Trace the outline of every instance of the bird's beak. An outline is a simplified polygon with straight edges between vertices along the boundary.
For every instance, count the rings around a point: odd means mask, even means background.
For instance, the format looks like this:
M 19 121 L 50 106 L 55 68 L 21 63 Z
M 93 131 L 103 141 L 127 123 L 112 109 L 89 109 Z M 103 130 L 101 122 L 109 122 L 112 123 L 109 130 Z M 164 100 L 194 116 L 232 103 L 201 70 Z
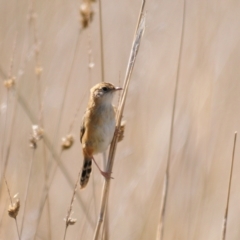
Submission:
M 124 89 L 120 87 L 115 87 L 114 91 L 115 89 L 115 91 L 122 90 Z

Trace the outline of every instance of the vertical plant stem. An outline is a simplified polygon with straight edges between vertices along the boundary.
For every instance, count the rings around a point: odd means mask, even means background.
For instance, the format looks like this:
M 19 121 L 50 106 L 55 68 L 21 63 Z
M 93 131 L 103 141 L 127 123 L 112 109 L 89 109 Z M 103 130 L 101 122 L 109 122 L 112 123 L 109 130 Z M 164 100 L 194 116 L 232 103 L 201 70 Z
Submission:
M 47 189 L 46 187 L 44 194 L 43 192 L 40 208 L 40 213 L 42 213 L 45 203 L 47 199 L 48 193 L 50 189 L 56 173 L 57 169 L 59 166 L 59 164 L 56 164 L 54 167 L 52 175 L 48 180 Z M 83 101 L 80 101 L 80 103 L 76 111 L 72 121 L 70 124 L 69 128 L 68 133 L 71 133 L 72 130 L 75 122 L 77 118 L 79 112 Z M 59 158 L 61 158 L 63 151 L 63 149 L 61 149 L 59 154 Z M 39 225 L 40 219 L 39 220 L 37 225 Z M 82 97 L 85 98 L 86 94 Z
M 109 218 L 108 209 L 109 211 L 108 207 L 108 203 L 107 201 L 106 206 L 105 213 L 103 223 L 103 229 L 102 233 L 101 240 L 108 240 L 109 238 Z M 107 200 L 108 202 L 108 199 Z
M 61 104 L 60 105 L 60 111 L 57 124 L 56 127 L 54 138 L 54 143 L 57 142 L 57 139 L 61 123 L 63 111 L 64 109 L 66 97 L 68 90 L 69 85 L 72 73 L 74 64 L 76 59 L 79 43 L 79 42 L 81 31 L 80 31 L 77 36 L 77 39 L 75 44 L 73 56 L 70 67 L 68 75 L 67 80 L 64 87 L 64 93 Z
M 17 218 L 16 216 L 15 221 L 15 223 L 16 227 L 19 240 L 21 240 L 21 238 L 18 225 Z
M 11 196 L 9 187 L 6 179 L 4 175 L 4 180 L 6 185 L 9 197 L 11 204 L 12 206 L 13 204 L 12 197 Z
M 179 50 L 178 61 L 176 79 L 173 102 L 172 113 L 170 129 L 169 145 L 168 152 L 167 160 L 167 164 L 165 172 L 163 189 L 162 196 L 162 200 L 160 208 L 160 218 L 157 231 L 157 240 L 162 240 L 164 236 L 164 232 L 165 214 L 167 202 L 168 195 L 169 181 L 169 172 L 171 156 L 172 151 L 172 147 L 174 132 L 174 126 L 176 107 L 177 97 L 179 80 L 181 63 L 182 53 L 184 35 L 185 17 L 185 0 L 183 0 L 183 16 L 181 29 L 180 46 Z
M 66 238 L 66 236 L 67 230 L 69 225 L 71 225 L 71 221 L 72 219 L 70 217 L 72 212 L 73 204 L 75 197 L 79 181 L 80 180 L 81 170 L 80 170 L 78 174 L 78 175 L 75 185 L 72 197 L 69 208 L 66 219 L 66 223 L 65 227 L 64 236 L 63 240 L 67 239 Z
M 10 131 L 9 135 L 10 133 L 10 138 L 7 146 L 6 155 L 3 168 L 3 176 L 5 176 L 6 171 L 8 163 L 11 147 L 12 140 L 14 135 L 14 131 L 13 131 L 16 119 L 17 109 L 18 106 L 17 101 L 17 97 L 15 100 L 13 113 L 11 125 Z M 1 185 L 0 188 L 1 190 Z
M 47 133 L 44 133 L 44 137 L 43 139 L 44 143 L 48 149 L 50 153 L 51 153 L 53 158 L 56 162 L 62 173 L 65 177 L 70 187 L 74 186 L 74 182 L 72 180 L 71 175 L 63 165 L 60 157 L 49 138 Z M 33 123 L 37 122 L 37 118 L 33 112 L 31 110 L 28 103 L 20 92 L 17 88 L 14 88 L 14 90 L 17 100 L 18 98 L 18 103 L 21 107 L 23 111 L 32 123 Z M 81 198 L 80 199 L 80 194 L 77 194 L 76 196 L 77 200 L 83 211 L 86 216 L 88 222 L 92 227 L 93 225 L 93 221 L 89 215 L 87 213 L 87 209 L 86 211 L 85 206 Z
M 133 42 L 127 67 L 124 83 L 123 91 L 122 96 L 118 110 L 117 115 L 116 126 L 116 130 L 110 147 L 107 165 L 107 170 L 108 172 L 112 172 L 112 171 L 117 144 L 118 138 L 118 129 L 120 126 L 121 121 L 124 107 L 128 90 L 128 88 L 130 81 L 137 54 L 139 49 L 141 40 L 145 27 L 145 18 L 143 14 L 143 12 L 145 4 L 145 0 L 143 0 L 142 3 L 140 12 L 135 33 Z M 110 184 L 110 179 L 105 179 L 104 182 L 102 193 L 100 208 L 99 217 L 96 225 L 94 234 L 93 239 L 96 240 L 100 237 L 100 232 L 104 217 L 107 203 L 108 201 L 109 190 Z
M 25 217 L 26 211 L 26 207 L 28 196 L 29 190 L 29 186 L 32 173 L 32 169 L 34 158 L 35 153 L 35 149 L 33 149 L 32 152 L 32 156 L 30 162 L 30 168 L 28 178 L 26 192 L 24 200 L 23 215 L 21 226 L 20 234 L 22 237 L 23 228 Z
M 44 130 L 45 128 L 44 124 L 43 107 L 42 86 L 41 81 L 41 74 L 37 73 L 36 72 L 37 82 L 37 87 L 39 110 L 39 124 Z M 47 145 L 43 144 L 43 157 L 44 161 L 43 162 L 44 166 L 45 188 L 48 192 L 48 180 L 49 176 L 48 171 L 48 167 L 47 169 L 48 162 L 46 150 L 46 146 Z M 47 202 L 48 226 L 51 226 L 50 204 L 49 198 L 47 198 Z M 39 52 L 37 51 L 35 51 L 35 72 L 37 68 L 40 68 L 39 59 Z M 37 45 L 39 41 L 37 35 L 36 22 L 34 18 L 34 41 L 36 45 Z M 50 240 L 51 238 L 51 228 L 49 228 L 49 234 L 48 239 Z
M 106 203 L 105 217 L 104 215 L 103 229 L 102 233 L 101 240 L 104 240 L 102 239 L 106 240 L 108 239 L 109 231 L 109 227 L 108 223 L 109 225 L 108 218 L 108 207 Z M 103 167 L 104 171 L 107 171 L 107 156 L 106 151 L 102 154 L 103 156 Z
M 53 140 L 54 142 L 55 143 L 57 142 L 58 135 L 61 123 L 62 116 L 64 107 L 65 105 L 65 101 L 69 85 L 72 72 L 72 71 L 75 61 L 77 55 L 77 51 L 79 43 L 79 39 L 80 35 L 81 32 L 80 31 L 77 37 L 76 44 L 74 50 L 73 57 L 71 63 L 67 80 L 65 84 L 64 91 L 64 95 L 62 99 L 62 101 L 60 107 L 60 111 L 56 128 Z M 53 161 L 49 161 L 49 162 L 48 168 L 50 172 L 51 171 L 53 163 L 51 162 Z M 59 166 L 57 164 L 55 168 L 53 171 L 53 177 L 54 177 L 56 170 Z M 48 184 L 48 190 L 49 188 L 49 184 L 50 186 L 53 179 Z M 61 158 L 62 151 L 61 149 L 60 152 L 60 156 Z M 56 144 L 53 145 L 57 146 L 56 145 Z M 49 176 L 49 171 L 48 173 Z
M 227 222 L 228 218 L 228 214 L 229 204 L 231 189 L 232 181 L 233 169 L 235 156 L 235 152 L 237 137 L 237 132 L 235 132 L 234 135 L 234 140 L 232 154 L 231 167 L 229 179 L 228 191 L 227 198 L 225 213 L 223 221 L 222 236 L 222 238 L 220 239 L 225 240 L 226 238 Z
M 10 89 L 14 87 L 14 82 L 13 84 L 11 87 L 7 87 L 6 85 L 7 92 L 6 101 L 6 115 L 4 125 L 3 135 L 2 139 L 1 152 L 1 163 L 3 164 L 2 167 L 0 165 L 1 170 L 0 174 L 1 172 L 0 184 L 2 181 L 2 177 L 5 176 L 4 166 L 6 161 L 4 161 L 4 143 L 6 143 L 7 142 L 5 138 L 6 138 L 6 130 L 8 119 L 8 113 L 9 97 L 9 93 Z M 11 55 L 9 68 L 8 77 L 7 81 L 11 79 L 14 81 L 15 79 L 15 77 L 13 75 L 13 67 L 15 54 L 16 46 L 17 35 L 16 33 L 15 39 L 13 43 L 12 53 Z
M 103 30 L 102 15 L 102 7 L 101 0 L 98 1 L 99 5 L 99 22 L 100 38 L 100 44 L 101 60 L 101 81 L 103 82 L 105 81 L 104 70 L 104 54 L 103 39 Z
M 5 142 L 6 129 L 8 117 L 8 112 L 9 96 L 9 90 L 7 90 L 6 101 L 6 115 L 5 119 L 3 132 L 2 137 L 1 152 L 1 162 L 3 165 L 1 168 L 1 179 L 0 179 L 2 183 L 2 177 L 5 176 L 4 167 L 5 163 L 4 158 L 4 144 L 6 141 Z
M 30 19 L 29 17 L 30 22 L 28 23 L 32 25 L 33 33 L 34 48 L 35 58 L 35 70 L 37 91 L 38 111 L 38 119 L 37 124 L 43 128 L 44 130 L 44 125 L 43 106 L 42 85 L 42 77 L 41 79 L 42 71 L 42 67 L 40 64 L 39 56 L 40 54 L 40 43 L 37 30 L 37 25 L 36 16 L 35 18 L 36 13 L 34 7 L 34 0 L 31 0 L 29 8 L 29 13 Z M 48 176 L 48 169 L 47 167 L 48 163 L 45 144 L 43 144 L 43 163 L 44 167 L 45 187 L 47 190 Z M 50 205 L 48 197 L 47 200 L 47 204 L 48 212 L 47 210 L 48 218 L 48 226 L 51 226 Z M 51 230 L 50 228 L 48 232 L 49 234 L 48 239 L 50 240 L 51 238 Z M 23 229 L 21 227 L 21 235 Z M 35 148 L 33 151 L 36 152 Z M 31 162 L 31 166 L 32 168 L 32 164 Z M 30 181 L 30 177 L 29 180 L 27 181 Z

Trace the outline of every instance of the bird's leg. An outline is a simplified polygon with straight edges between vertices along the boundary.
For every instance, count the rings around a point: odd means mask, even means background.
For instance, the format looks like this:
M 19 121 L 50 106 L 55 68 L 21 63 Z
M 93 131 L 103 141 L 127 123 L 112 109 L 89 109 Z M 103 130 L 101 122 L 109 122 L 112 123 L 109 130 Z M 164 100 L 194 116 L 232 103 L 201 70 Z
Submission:
M 101 170 L 101 169 L 95 160 L 93 156 L 92 159 L 100 172 L 102 176 L 106 178 L 107 179 L 113 179 L 113 177 L 111 177 L 111 172 L 106 172 Z

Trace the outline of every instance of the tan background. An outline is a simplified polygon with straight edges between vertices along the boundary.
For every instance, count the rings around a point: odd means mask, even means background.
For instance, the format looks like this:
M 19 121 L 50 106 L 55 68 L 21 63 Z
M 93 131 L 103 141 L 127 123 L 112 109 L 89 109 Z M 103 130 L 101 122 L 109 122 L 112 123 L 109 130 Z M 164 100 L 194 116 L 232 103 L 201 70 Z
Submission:
M 186 15 L 181 59 L 171 160 L 169 193 L 167 205 L 164 240 L 218 240 L 221 236 L 221 231 L 226 202 L 234 132 L 240 130 L 240 1 L 234 0 L 224 1 L 195 0 L 186 2 Z M 183 14 L 183 1 L 149 0 L 146 5 L 147 14 L 146 28 L 133 74 L 124 114 L 127 123 L 124 142 L 119 143 L 113 173 L 114 179 L 111 185 L 109 204 L 109 240 L 145 240 L 156 239 L 156 232 L 158 224 L 164 174 L 168 151 L 174 89 L 176 80 Z M 78 40 L 79 26 L 79 9 L 80 1 L 46 0 L 34 0 L 34 9 L 37 15 L 36 22 L 37 37 L 40 41 L 39 62 L 43 69 L 40 81 L 42 92 L 44 128 L 45 133 L 54 144 L 54 148 L 60 154 L 60 139 L 68 133 L 70 125 L 79 106 L 81 106 L 71 132 L 75 137 L 75 143 L 72 148 L 61 155 L 62 163 L 74 183 L 82 163 L 81 147 L 78 140 L 81 118 L 87 103 L 89 88 L 101 80 L 101 64 L 100 55 L 98 2 L 93 5 L 95 13 L 91 27 L 81 32 Z M 39 124 L 31 121 L 23 103 L 19 99 L 15 108 L 16 95 L 10 91 L 7 110 L 7 92 L 1 83 L 0 92 L 1 109 L 0 130 L 1 168 L 1 175 L 6 157 L 7 147 L 11 147 L 6 173 L 6 177 L 12 195 L 18 193 L 22 205 L 17 219 L 20 227 L 25 214 L 22 239 L 35 239 L 40 240 L 63 239 L 64 221 L 71 199 L 73 188 L 68 183 L 66 174 L 58 168 L 49 192 L 49 197 L 41 214 L 42 198 L 46 181 L 46 168 L 52 178 L 56 163 L 48 149 L 45 161 L 43 141 L 40 142 L 34 156 L 31 175 L 30 170 L 32 150 L 27 146 L 32 124 Z M 22 95 L 30 109 L 30 114 L 39 116 L 38 97 L 39 88 L 35 77 L 34 36 L 33 25 L 28 23 L 28 18 L 30 2 L 25 0 L 0 0 L 0 77 L 2 81 L 6 79 L 9 69 L 15 37 L 17 35 L 13 74 L 17 79 L 18 92 Z M 122 84 L 141 1 L 137 0 L 106 1 L 102 0 L 105 71 L 105 81 L 111 82 L 117 85 Z M 77 190 L 78 196 L 74 203 L 72 217 L 77 219 L 77 224 L 68 228 L 67 239 L 91 239 L 99 208 L 103 180 L 95 167 L 89 186 L 83 191 Z M 228 221 L 227 239 L 240 240 L 240 191 L 239 185 L 240 177 L 239 144 L 237 143 Z M 6 213 L 9 202 L 6 186 L 1 183 L 0 202 L 0 240 L 17 239 L 15 223 Z M 89 47 L 94 66 L 89 72 Z M 29 190 L 25 212 L 23 213 L 28 182 Z M 100 154 L 96 159 L 101 162 Z M 61 125 L 57 129 L 59 118 Z

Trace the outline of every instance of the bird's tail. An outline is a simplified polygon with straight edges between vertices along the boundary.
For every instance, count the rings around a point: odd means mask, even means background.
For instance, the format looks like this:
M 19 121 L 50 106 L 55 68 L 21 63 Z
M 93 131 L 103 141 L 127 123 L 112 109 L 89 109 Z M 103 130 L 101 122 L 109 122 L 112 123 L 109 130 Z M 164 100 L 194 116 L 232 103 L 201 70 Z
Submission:
M 89 180 L 91 174 L 92 168 L 92 158 L 88 157 L 84 157 L 84 160 L 82 170 L 80 181 L 80 185 L 81 189 L 85 187 L 87 184 Z

